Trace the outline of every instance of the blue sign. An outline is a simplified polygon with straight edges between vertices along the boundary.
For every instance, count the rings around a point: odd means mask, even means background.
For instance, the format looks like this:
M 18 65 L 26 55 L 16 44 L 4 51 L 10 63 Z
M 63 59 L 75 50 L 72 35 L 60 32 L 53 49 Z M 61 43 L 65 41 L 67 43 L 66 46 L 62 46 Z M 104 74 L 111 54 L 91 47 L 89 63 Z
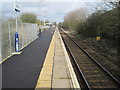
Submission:
M 19 52 L 19 35 L 17 31 L 15 34 L 15 51 L 18 52 Z

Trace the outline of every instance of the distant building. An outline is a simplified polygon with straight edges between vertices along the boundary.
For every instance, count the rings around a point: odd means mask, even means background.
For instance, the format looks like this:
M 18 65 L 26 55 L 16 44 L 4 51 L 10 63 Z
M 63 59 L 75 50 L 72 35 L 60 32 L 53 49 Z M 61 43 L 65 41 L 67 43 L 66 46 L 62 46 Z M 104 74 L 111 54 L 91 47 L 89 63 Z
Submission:
M 53 23 L 45 23 L 45 25 L 49 28 L 52 24 Z

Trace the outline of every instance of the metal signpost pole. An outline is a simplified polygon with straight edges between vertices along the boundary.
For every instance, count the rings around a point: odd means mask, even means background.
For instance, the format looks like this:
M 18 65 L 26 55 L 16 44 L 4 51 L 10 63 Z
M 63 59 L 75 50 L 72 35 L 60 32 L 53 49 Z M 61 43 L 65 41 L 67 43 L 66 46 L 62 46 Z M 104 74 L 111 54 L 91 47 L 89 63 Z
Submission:
M 0 64 L 2 61 L 2 14 L 0 17 Z M 0 9 L 2 9 L 1 5 L 2 7 L 1 3 L 0 6 L 1 4 Z M 1 14 L 1 10 L 0 12 Z M 1 78 L 1 77 L 0 76 L 0 78 Z M 1 83 L 0 85 L 1 86 Z M 0 88 L 1 90 L 1 87 Z
M 17 21 L 18 23 L 17 17 L 18 19 L 18 15 L 16 15 L 16 27 L 15 38 L 15 54 L 21 54 L 21 52 L 19 50 L 19 36 L 18 31 L 17 28 L 18 30 L 17 23 L 18 25 Z M 14 3 L 14 8 L 16 12 L 16 14 L 19 12 L 20 12 L 19 7 L 15 4 Z
M 11 41 L 11 29 L 10 22 L 8 22 L 8 25 L 9 29 L 8 27 L 9 33 L 9 42 L 10 50 L 10 54 L 12 54 Z

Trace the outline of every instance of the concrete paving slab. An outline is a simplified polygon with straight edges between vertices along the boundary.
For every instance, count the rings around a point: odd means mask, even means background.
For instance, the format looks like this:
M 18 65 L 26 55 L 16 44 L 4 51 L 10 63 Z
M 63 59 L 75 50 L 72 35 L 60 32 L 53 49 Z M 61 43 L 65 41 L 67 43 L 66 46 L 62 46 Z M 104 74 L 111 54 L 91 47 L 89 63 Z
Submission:
M 37 83 L 37 87 L 35 88 L 51 88 L 51 81 L 46 81 L 48 80 L 44 81 L 40 81 Z
M 46 64 L 47 63 L 48 64 L 52 64 L 53 62 L 53 60 L 47 60 L 43 63 Z
M 38 80 L 43 81 L 51 81 L 51 75 L 44 75 L 40 74 L 42 75 L 38 78 L 41 78 Z
M 48 62 L 44 63 L 43 67 L 52 67 L 53 65 L 53 63 L 46 63 Z
M 60 51 L 55 51 L 55 53 L 64 53 L 62 50 Z
M 69 79 L 53 79 L 52 89 L 53 88 L 69 88 L 70 89 Z
M 57 56 L 64 56 L 64 53 L 58 52 L 54 54 Z
M 56 68 L 57 67 L 66 67 L 66 64 L 64 60 L 56 60 L 54 63 L 54 67 Z
M 58 56 L 54 58 L 56 59 L 54 60 L 65 60 L 65 56 Z
M 43 76 L 47 75 L 49 75 L 47 76 L 52 75 L 52 68 L 50 67 L 45 68 L 47 69 L 43 68 L 42 69 L 40 75 L 41 76 L 42 75 Z
M 64 51 L 60 49 L 56 49 L 55 53 L 56 52 L 59 51 L 57 52 L 62 52 Z
M 54 67 L 53 74 L 53 78 L 56 79 L 64 79 L 62 78 L 67 79 L 68 77 L 66 67 Z
M 51 90 L 51 88 L 37 88 L 34 90 Z M 57 89 L 56 88 L 56 90 L 57 90 Z

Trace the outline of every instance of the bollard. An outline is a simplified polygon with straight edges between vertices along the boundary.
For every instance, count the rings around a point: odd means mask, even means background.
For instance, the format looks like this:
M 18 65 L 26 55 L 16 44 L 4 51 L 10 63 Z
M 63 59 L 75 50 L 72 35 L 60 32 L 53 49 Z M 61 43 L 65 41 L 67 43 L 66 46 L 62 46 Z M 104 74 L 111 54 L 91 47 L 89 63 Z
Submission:
M 39 38 L 41 35 L 41 27 L 39 30 Z
M 15 32 L 15 51 L 18 52 L 19 52 L 19 36 L 18 32 Z
M 45 29 L 44 27 L 44 31 L 45 33 Z

